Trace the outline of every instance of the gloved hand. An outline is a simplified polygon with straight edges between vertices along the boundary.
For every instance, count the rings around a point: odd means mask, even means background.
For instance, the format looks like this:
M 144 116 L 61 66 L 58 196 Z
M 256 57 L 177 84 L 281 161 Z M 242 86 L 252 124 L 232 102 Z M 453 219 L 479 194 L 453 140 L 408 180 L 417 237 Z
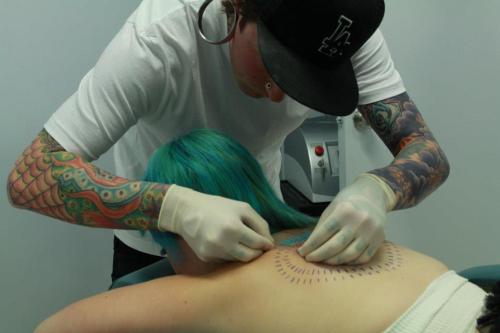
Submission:
M 189 245 L 200 259 L 205 262 L 238 261 L 247 262 L 259 256 L 265 251 L 274 247 L 274 243 L 270 233 L 268 224 L 251 206 L 246 203 L 217 196 L 204 194 L 181 186 L 171 185 L 164 197 L 158 220 L 158 230 L 163 231 L 169 231 L 180 235 Z
M 377 251 L 385 239 L 385 225 L 387 212 L 393 209 L 396 203 L 395 194 L 387 184 L 375 175 L 365 173 L 360 176 L 349 186 L 339 192 L 339 193 L 322 214 L 315 228 L 309 238 L 297 252 L 309 262 L 319 262 L 332 265 L 349 264 L 362 264 L 368 262 Z

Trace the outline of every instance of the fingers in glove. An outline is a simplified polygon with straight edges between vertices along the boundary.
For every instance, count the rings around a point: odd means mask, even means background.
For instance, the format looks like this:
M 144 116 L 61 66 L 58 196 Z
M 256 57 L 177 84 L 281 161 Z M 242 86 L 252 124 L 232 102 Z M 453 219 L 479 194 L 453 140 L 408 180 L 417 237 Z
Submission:
M 333 265 L 352 264 L 368 249 L 369 245 L 361 238 L 357 238 L 350 243 L 343 251 L 332 257 L 324 261 L 325 264 Z
M 245 210 L 242 215 L 242 222 L 251 229 L 255 231 L 256 233 L 261 235 L 266 238 L 274 245 L 274 241 L 271 235 L 268 223 L 249 205 Z
M 319 248 L 340 230 L 340 226 L 335 222 L 325 223 L 316 227 L 311 234 L 304 244 L 298 249 L 298 253 L 302 256 L 305 257 L 309 255 L 313 252 L 319 250 Z
M 365 250 L 352 264 L 358 265 L 368 263 L 375 255 L 383 244 L 384 240 L 384 237 L 380 237 L 380 239 L 376 241 L 371 243 Z
M 247 247 L 241 244 L 239 244 L 234 248 L 232 249 L 230 255 L 234 258 L 233 261 L 235 260 L 243 262 L 248 262 L 262 255 L 264 252 L 259 250 L 255 250 Z
M 222 263 L 228 261 L 234 261 L 234 258 L 231 254 L 231 248 L 236 246 L 238 244 L 237 240 L 231 239 L 231 237 L 227 237 L 232 241 L 229 243 L 225 243 L 221 241 L 216 241 L 217 238 L 212 239 L 207 241 L 200 244 L 195 243 L 195 242 L 191 244 L 188 242 L 198 258 L 204 262 L 215 263 Z
M 305 257 L 306 260 L 312 262 L 319 262 L 327 260 L 335 256 L 343 251 L 353 240 L 355 235 L 350 228 L 344 228 L 336 234 L 330 239 L 323 244 L 317 249 Z
M 241 230 L 241 234 L 239 240 L 240 243 L 251 249 L 258 250 L 262 250 L 266 251 L 274 248 L 274 241 L 271 241 L 267 238 L 256 232 L 252 229 L 244 225 Z

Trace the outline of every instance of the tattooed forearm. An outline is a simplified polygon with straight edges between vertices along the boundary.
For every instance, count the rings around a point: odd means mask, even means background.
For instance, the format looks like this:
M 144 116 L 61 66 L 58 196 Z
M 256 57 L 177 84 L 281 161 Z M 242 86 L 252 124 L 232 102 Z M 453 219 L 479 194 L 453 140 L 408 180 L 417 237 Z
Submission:
M 407 208 L 416 205 L 445 181 L 449 174 L 449 164 L 444 153 L 428 128 L 416 106 L 406 93 L 380 102 L 359 107 L 360 111 L 395 157 L 394 161 L 386 167 L 370 171 L 370 173 L 378 176 L 386 181 L 396 194 L 397 202 L 395 209 Z
M 155 229 L 156 221 L 163 198 L 168 186 L 161 184 L 133 181 L 115 176 L 87 162 L 78 155 L 65 151 L 44 129 L 28 148 L 23 152 L 9 176 L 8 189 L 10 199 L 13 205 L 27 209 L 65 221 L 72 223 L 96 227 L 126 229 Z

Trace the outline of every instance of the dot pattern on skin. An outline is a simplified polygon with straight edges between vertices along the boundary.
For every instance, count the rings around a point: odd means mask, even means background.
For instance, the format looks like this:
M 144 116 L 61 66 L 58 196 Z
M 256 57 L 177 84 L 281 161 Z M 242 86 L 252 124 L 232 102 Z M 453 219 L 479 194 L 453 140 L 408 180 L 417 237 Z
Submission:
M 347 265 L 332 266 L 325 264 L 312 263 L 304 261 L 300 256 L 294 254 L 295 248 L 285 248 L 287 247 L 278 248 L 273 257 L 275 270 L 290 284 L 303 285 L 316 285 L 326 283 L 334 283 L 339 281 L 375 275 L 393 271 L 399 268 L 403 265 L 403 259 L 399 248 L 389 242 L 383 244 L 384 253 L 384 260 L 357 266 Z

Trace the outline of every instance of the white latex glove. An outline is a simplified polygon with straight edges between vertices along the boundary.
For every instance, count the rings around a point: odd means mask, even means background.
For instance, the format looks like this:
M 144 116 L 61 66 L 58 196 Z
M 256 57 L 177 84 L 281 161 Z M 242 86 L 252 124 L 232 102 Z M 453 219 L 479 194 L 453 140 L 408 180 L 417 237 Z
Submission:
M 229 199 L 218 196 L 204 194 L 181 186 L 171 185 L 164 198 L 158 220 L 158 230 L 163 231 L 169 231 L 180 235 L 189 245 L 198 257 L 204 262 L 239 261 L 247 262 L 261 255 L 263 251 L 270 250 L 274 245 L 267 222 L 247 203 Z
M 385 240 L 385 226 L 387 212 L 393 209 L 396 203 L 396 199 L 394 193 L 387 184 L 375 175 L 365 173 L 361 175 L 349 186 L 339 192 L 339 193 L 322 214 L 312 234 L 298 251 L 309 262 L 319 262 L 332 265 L 349 264 L 363 264 L 370 260 Z

